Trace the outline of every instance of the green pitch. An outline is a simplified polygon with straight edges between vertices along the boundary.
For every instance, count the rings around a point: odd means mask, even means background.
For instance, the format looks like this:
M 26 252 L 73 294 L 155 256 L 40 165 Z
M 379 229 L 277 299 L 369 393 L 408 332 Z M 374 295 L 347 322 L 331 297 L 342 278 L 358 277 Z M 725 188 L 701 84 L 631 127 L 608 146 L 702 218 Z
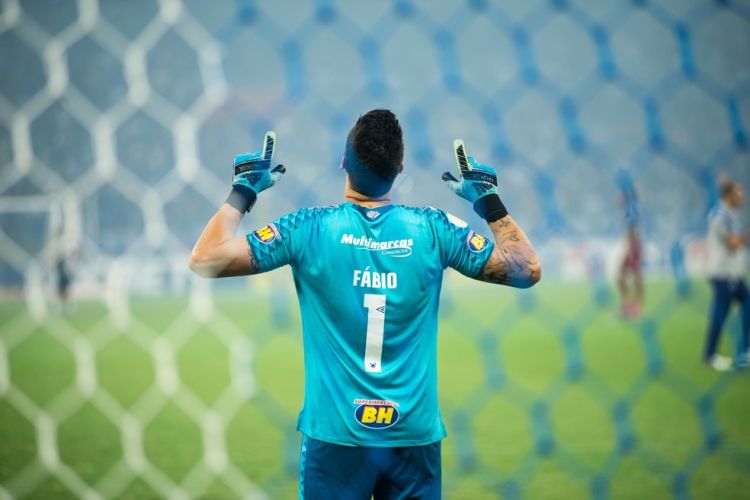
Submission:
M 699 364 L 709 298 L 707 286 L 697 281 L 689 298 L 680 300 L 671 283 L 650 283 L 644 319 L 631 322 L 619 321 L 611 289 L 544 282 L 527 292 L 451 280 L 444 289 L 439 354 L 442 407 L 449 434 L 443 445 L 445 498 L 722 498 L 750 498 L 750 370 L 719 375 Z M 14 497 L 67 498 L 93 491 L 104 497 L 131 498 L 161 497 L 178 487 L 192 497 L 236 498 L 239 492 L 261 490 L 273 498 L 295 498 L 298 436 L 293 429 L 302 394 L 303 371 L 298 315 L 292 290 L 274 285 L 267 279 L 258 292 L 217 293 L 212 308 L 192 313 L 187 298 L 144 297 L 131 300 L 129 322 L 114 324 L 104 304 L 92 301 L 79 303 L 75 313 L 35 322 L 19 301 L 0 302 L 0 486 Z M 722 342 L 725 354 L 734 352 L 734 317 Z

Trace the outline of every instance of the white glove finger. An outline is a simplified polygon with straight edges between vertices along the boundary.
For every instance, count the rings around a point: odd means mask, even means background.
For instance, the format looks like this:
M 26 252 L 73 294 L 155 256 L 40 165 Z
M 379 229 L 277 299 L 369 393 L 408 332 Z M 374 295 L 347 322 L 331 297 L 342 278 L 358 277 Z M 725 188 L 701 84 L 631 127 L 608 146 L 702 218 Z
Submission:
M 274 131 L 267 131 L 264 137 L 262 149 L 262 158 L 270 161 L 273 157 L 275 153 L 276 143 L 276 135 Z
M 460 174 L 463 174 L 463 172 L 471 170 L 472 167 L 467 158 L 467 153 L 465 145 L 462 139 L 455 139 L 453 143 L 454 153 L 459 171 Z

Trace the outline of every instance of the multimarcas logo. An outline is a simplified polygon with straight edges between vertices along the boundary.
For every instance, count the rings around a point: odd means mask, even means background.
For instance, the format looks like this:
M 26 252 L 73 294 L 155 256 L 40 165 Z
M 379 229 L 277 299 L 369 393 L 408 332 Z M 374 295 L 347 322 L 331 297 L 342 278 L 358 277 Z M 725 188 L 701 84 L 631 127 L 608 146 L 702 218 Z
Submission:
M 412 253 L 413 239 L 401 239 L 381 241 L 374 240 L 365 236 L 356 237 L 352 234 L 348 233 L 342 236 L 340 243 L 354 246 L 361 250 L 376 251 L 380 252 L 384 255 L 389 255 L 395 257 L 409 257 Z

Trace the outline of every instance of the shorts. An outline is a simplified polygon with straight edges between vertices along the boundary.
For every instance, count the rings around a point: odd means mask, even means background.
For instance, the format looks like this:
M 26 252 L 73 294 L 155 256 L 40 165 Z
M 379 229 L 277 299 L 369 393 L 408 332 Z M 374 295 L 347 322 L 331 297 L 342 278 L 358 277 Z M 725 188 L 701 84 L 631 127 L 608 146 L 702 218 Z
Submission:
M 428 445 L 408 447 L 354 447 L 338 445 L 317 440 L 303 435 L 300 456 L 299 481 L 299 498 L 307 500 L 328 499 L 354 500 L 409 499 L 441 499 L 441 445 L 440 441 Z

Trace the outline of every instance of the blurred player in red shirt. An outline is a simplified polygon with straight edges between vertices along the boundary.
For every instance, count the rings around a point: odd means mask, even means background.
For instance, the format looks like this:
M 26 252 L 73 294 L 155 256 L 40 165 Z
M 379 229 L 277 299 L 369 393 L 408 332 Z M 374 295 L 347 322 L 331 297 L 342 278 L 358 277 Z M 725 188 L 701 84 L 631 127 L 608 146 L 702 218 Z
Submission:
M 618 178 L 618 184 L 622 194 L 621 204 L 623 208 L 626 233 L 626 245 L 624 255 L 618 271 L 618 286 L 621 298 L 621 307 L 620 312 L 623 318 L 630 319 L 636 319 L 642 315 L 644 290 L 642 275 L 642 244 L 639 229 L 640 210 L 637 195 L 632 180 L 629 175 L 623 173 Z

